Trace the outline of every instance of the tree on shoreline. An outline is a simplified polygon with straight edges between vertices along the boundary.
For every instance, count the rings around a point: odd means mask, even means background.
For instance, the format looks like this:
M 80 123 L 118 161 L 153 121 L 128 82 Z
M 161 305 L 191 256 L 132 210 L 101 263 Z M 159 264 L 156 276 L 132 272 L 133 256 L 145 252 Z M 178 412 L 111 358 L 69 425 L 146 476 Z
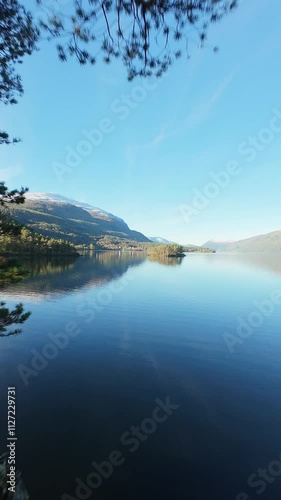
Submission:
M 17 0 L 0 0 L 0 102 L 6 104 L 16 104 L 18 97 L 22 95 L 24 90 L 21 78 L 17 71 L 17 65 L 22 63 L 24 56 L 32 54 L 38 47 L 38 42 L 45 38 L 58 40 L 57 49 L 60 60 L 64 61 L 73 56 L 81 65 L 94 64 L 99 58 L 106 64 L 117 58 L 121 60 L 127 71 L 128 79 L 133 80 L 136 76 L 145 77 L 154 76 L 159 77 L 168 70 L 169 66 L 184 53 L 188 59 L 190 43 L 195 42 L 200 48 L 205 46 L 210 25 L 216 23 L 236 8 L 239 0 L 84 0 L 72 0 L 71 5 L 66 11 L 59 10 L 58 3 L 53 2 L 51 6 L 49 0 L 33 0 L 42 11 L 42 17 L 37 20 L 36 12 L 29 11 Z M 10 138 L 6 131 L 0 130 L 0 145 L 20 142 L 19 138 Z
M 32 16 L 18 0 L 0 0 L 0 102 L 6 105 L 17 103 L 17 97 L 22 95 L 24 90 L 21 78 L 15 69 L 17 64 L 21 64 L 24 56 L 29 55 L 36 49 L 36 45 L 39 35 L 39 30 L 34 24 Z M 0 130 L 0 144 L 9 144 L 19 142 L 18 138 L 10 139 L 7 132 Z
M 174 60 L 181 56 L 183 47 L 189 58 L 188 46 L 194 33 L 200 46 L 204 47 L 209 26 L 213 23 L 217 22 L 236 7 L 239 0 L 87 0 L 87 7 L 82 6 L 82 0 L 72 0 L 73 10 L 70 15 L 47 8 L 47 20 L 41 20 L 38 25 L 29 11 L 17 0 L 0 0 L 0 103 L 13 105 L 17 103 L 17 98 L 22 95 L 24 90 L 21 78 L 16 69 L 26 55 L 31 55 L 37 48 L 37 42 L 47 33 L 49 39 L 58 39 L 57 51 L 61 61 L 66 61 L 68 57 L 75 57 L 81 65 L 94 64 L 101 52 L 103 61 L 107 64 L 119 57 L 127 70 L 129 81 L 138 76 L 145 77 L 154 76 L 159 77 L 167 70 Z M 18 304 L 12 312 L 1 301 L 0 309 L 0 336 L 8 336 L 21 331 L 17 330 L 6 334 L 6 326 L 15 323 L 23 323 L 31 314 L 24 313 L 22 304 Z M 10 204 L 24 204 L 26 189 L 9 191 L 3 182 L 0 182 L 0 206 L 2 210 Z M 19 138 L 11 138 L 6 131 L 0 130 L 0 146 L 19 142 Z M 0 229 L 7 234 L 18 230 L 3 216 Z M 44 6 L 44 0 L 37 0 L 37 4 Z M 193 35 L 188 32 L 192 29 Z
M 199 47 L 203 47 L 207 39 L 207 35 L 210 25 L 219 21 L 237 6 L 239 0 L 105 0 L 101 2 L 97 0 L 73 0 L 69 13 L 58 10 L 55 4 L 51 7 L 45 8 L 45 16 L 39 24 L 40 31 L 47 34 L 50 39 L 54 38 L 59 40 L 57 47 L 59 56 L 62 61 L 66 61 L 68 57 L 74 57 L 83 65 L 88 63 L 94 64 L 100 56 L 105 63 L 109 63 L 115 58 L 120 58 L 127 70 L 129 81 L 137 76 L 146 77 L 153 75 L 159 77 L 167 70 L 173 61 L 185 53 L 188 59 L 190 43 L 195 42 Z M 36 0 L 43 10 L 46 0 Z
M 23 227 L 15 222 L 10 215 L 7 209 L 10 204 L 23 204 L 25 200 L 24 194 L 27 192 L 28 188 L 21 188 L 21 190 L 17 190 L 17 189 L 9 191 L 4 182 L 0 182 L 0 236 L 3 240 L 6 236 L 11 237 L 18 238 Z M 22 304 L 20 303 L 16 305 L 15 309 L 10 311 L 5 305 L 5 302 L 0 302 L 0 337 L 8 336 L 21 333 L 21 329 L 17 329 L 7 332 L 7 326 L 14 324 L 23 323 L 27 320 L 31 313 L 29 312 L 25 312 Z M 9 267 L 9 263 L 0 261 L 0 267 L 6 276 L 6 274 Z M 19 268 L 16 268 L 12 275 L 16 273 L 18 277 Z
M 23 187 L 19 190 L 16 189 L 9 191 L 7 186 L 5 186 L 5 182 L 1 181 L 0 184 L 0 206 L 8 206 L 8 204 L 22 204 L 26 201 L 24 196 L 27 191 L 28 191 L 28 187 L 24 188 Z
M 185 256 L 184 251 L 184 249 L 182 245 L 174 244 L 156 244 L 153 246 L 148 248 L 148 252 L 147 250 L 148 255 L 153 255 L 165 257 L 181 257 Z
M 22 304 L 20 303 L 16 305 L 15 309 L 10 311 L 9 309 L 5 307 L 5 302 L 0 302 L 0 337 L 6 337 L 17 334 L 21 333 L 23 331 L 20 329 L 16 329 L 11 331 L 7 331 L 7 327 L 8 327 L 14 324 L 22 324 L 28 319 L 31 314 L 31 312 L 24 313 L 24 309 Z

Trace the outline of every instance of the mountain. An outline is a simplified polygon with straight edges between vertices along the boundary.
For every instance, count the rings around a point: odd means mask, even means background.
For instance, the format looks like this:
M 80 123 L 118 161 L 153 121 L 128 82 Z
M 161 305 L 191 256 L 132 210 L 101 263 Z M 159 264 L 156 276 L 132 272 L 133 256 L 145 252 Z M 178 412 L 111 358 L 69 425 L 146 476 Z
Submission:
M 226 251 L 227 247 L 233 243 L 236 243 L 233 241 L 218 241 L 210 240 L 208 241 L 201 246 L 204 248 L 209 248 L 218 251 Z
M 279 230 L 273 232 L 241 240 L 230 242 L 217 242 L 209 241 L 202 246 L 207 247 L 214 249 L 218 251 L 235 252 L 281 252 L 281 231 Z
M 149 237 L 149 240 L 156 243 L 167 244 L 178 244 L 172 241 L 170 241 L 161 237 Z
M 41 193 L 28 193 L 24 205 L 13 205 L 13 212 L 16 219 L 30 228 L 44 235 L 56 238 L 62 238 L 77 244 L 91 244 L 96 238 L 104 236 L 110 236 L 142 242 L 149 242 L 149 239 L 141 233 L 130 229 L 124 220 L 102 209 L 55 194 Z
M 209 247 L 203 247 L 196 245 L 191 244 L 188 244 L 184 245 L 180 245 L 183 247 L 183 251 L 186 252 L 196 252 L 203 253 L 212 252 Z M 161 237 L 149 237 L 150 241 L 161 244 L 171 244 L 178 245 L 180 244 L 169 240 L 167 240 Z

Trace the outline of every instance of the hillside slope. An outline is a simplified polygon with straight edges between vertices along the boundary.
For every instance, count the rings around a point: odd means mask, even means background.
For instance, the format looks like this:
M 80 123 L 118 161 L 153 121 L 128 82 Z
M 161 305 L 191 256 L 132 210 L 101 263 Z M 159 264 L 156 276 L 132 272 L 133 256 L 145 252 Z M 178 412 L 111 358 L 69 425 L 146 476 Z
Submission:
M 56 195 L 49 195 L 45 193 L 33 193 L 26 195 L 26 201 L 24 205 L 13 207 L 13 212 L 16 219 L 30 228 L 44 235 L 59 238 L 63 238 L 76 244 L 90 244 L 97 238 L 101 236 L 115 236 L 142 242 L 149 242 L 149 239 L 141 233 L 130 229 L 124 220 L 101 209 Z
M 256 236 L 234 242 L 215 242 L 209 241 L 204 244 L 203 247 L 208 247 L 214 249 L 218 251 L 235 252 L 281 252 L 281 231 L 280 230 L 261 235 Z
M 166 244 L 178 244 L 178 243 L 171 241 L 161 237 L 150 237 L 149 235 L 149 240 L 155 243 Z
M 237 243 L 233 241 L 218 241 L 210 240 L 208 241 L 202 245 L 202 248 L 209 248 L 218 251 L 218 252 L 223 251 L 227 251 L 227 248 L 233 243 Z

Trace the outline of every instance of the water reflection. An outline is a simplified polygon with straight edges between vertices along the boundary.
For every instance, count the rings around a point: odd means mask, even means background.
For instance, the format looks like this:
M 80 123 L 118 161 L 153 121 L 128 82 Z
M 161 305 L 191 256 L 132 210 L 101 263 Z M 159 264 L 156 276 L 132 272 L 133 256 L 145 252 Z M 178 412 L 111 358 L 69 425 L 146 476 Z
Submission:
M 152 255 L 148 255 L 147 259 L 152 262 L 158 263 L 162 265 L 169 266 L 177 266 L 182 264 L 183 258 L 184 257 L 171 257 Z
M 29 270 L 30 274 L 29 277 L 51 275 L 69 270 L 74 268 L 77 258 L 70 256 L 68 257 L 54 257 L 46 258 L 48 257 L 43 257 L 39 259 L 30 259 L 26 262 L 26 266 Z
M 253 301 L 266 301 L 272 291 L 280 286 L 278 275 L 268 272 L 280 272 L 281 258 L 265 255 L 188 254 L 179 265 L 177 260 L 147 262 L 143 254 L 104 252 L 81 257 L 74 261 L 34 263 L 34 274 L 22 283 L 13 285 L 6 291 L 15 299 L 16 293 L 21 294 L 22 303 L 32 299 L 32 315 L 23 336 L 11 337 L 0 343 L 0 397 L 6 405 L 7 386 L 16 385 L 21 448 L 17 463 L 32 498 L 43 500 L 58 498 L 75 498 L 76 477 L 86 478 L 90 471 L 93 460 L 100 464 L 114 448 L 124 453 L 125 463 L 93 493 L 96 500 L 150 499 L 154 498 L 235 499 L 251 473 L 277 456 L 276 447 L 280 441 L 281 338 L 280 333 L 280 306 L 231 355 L 224 341 L 225 331 L 237 336 L 237 317 L 247 318 L 253 310 Z M 165 399 L 168 395 L 179 408 L 167 421 L 132 454 L 119 442 L 123 432 L 151 417 L 156 398 Z M 63 335 L 66 323 L 73 321 L 81 328 L 79 335 L 68 339 Z M 20 364 L 32 370 L 26 387 L 17 369 Z M 56 344 L 58 353 L 48 357 L 46 348 L 55 337 L 62 340 Z M 4 436 L 8 425 L 5 412 L 0 412 L 0 430 Z M 35 371 L 34 356 L 44 356 L 45 368 Z M 278 498 L 278 481 L 268 486 L 270 498 Z M 99 299 L 113 292 L 113 287 L 117 291 L 112 300 L 102 307 Z M 119 276 L 127 285 L 120 288 L 113 281 Z M 98 285 L 111 281 L 110 286 L 99 289 Z M 49 290 L 56 300 L 46 300 Z M 51 480 L 46 481 L 46 469 Z M 129 270 L 128 280 L 123 275 Z
M 130 268 L 143 264 L 146 260 L 164 266 L 175 267 L 182 266 L 184 258 L 171 258 L 160 256 L 147 256 L 141 252 L 125 252 L 108 251 L 104 252 L 94 252 L 78 257 L 68 257 L 25 259 L 21 262 L 29 271 L 29 276 L 21 281 L 16 283 L 4 284 L 0 294 L 5 298 L 11 299 L 19 297 L 23 300 L 21 296 L 27 296 L 35 298 L 35 295 L 62 294 L 83 288 L 90 288 L 105 284 L 113 279 L 120 277 Z M 260 268 L 281 275 L 281 261 L 280 254 L 229 254 L 218 253 L 216 254 L 204 254 L 200 255 L 188 254 L 184 259 L 194 267 L 208 262 L 208 268 L 218 265 L 222 268 L 232 266 L 239 266 Z
M 280 260 L 281 253 L 263 253 L 241 254 L 237 254 L 235 258 L 240 258 L 243 263 L 248 266 L 249 264 L 254 266 L 258 268 L 262 268 L 266 269 L 275 273 L 281 274 L 281 258 Z
M 139 253 L 103 252 L 85 255 L 75 258 L 64 257 L 62 258 L 40 259 L 25 261 L 25 265 L 30 271 L 29 277 L 17 283 L 7 285 L 2 292 L 3 297 L 21 296 L 22 295 L 31 297 L 56 293 L 64 294 L 64 293 L 83 288 L 90 288 L 104 284 L 114 279 L 119 278 L 131 268 L 140 265 L 145 259 L 144 255 Z
M 281 253 L 265 253 L 259 252 L 261 253 L 226 253 L 206 254 L 202 254 L 202 258 L 208 259 L 209 263 L 217 264 L 219 262 L 221 266 L 225 266 L 228 267 L 233 264 L 233 265 L 244 266 L 248 268 L 250 266 L 263 269 L 274 273 L 281 274 Z

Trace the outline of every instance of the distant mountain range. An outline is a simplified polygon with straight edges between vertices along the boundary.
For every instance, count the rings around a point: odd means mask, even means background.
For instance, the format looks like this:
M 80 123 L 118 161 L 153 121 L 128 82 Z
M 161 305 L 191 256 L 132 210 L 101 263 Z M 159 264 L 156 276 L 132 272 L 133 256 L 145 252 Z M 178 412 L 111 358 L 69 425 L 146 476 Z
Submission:
M 226 251 L 226 248 L 232 244 L 233 243 L 235 243 L 235 241 L 220 241 L 210 240 L 208 241 L 201 246 L 204 248 L 210 248 L 217 251 Z
M 177 244 L 176 242 L 172 241 L 170 241 L 161 237 L 149 237 L 149 240 L 156 243 L 165 244 Z
M 212 249 L 217 251 L 230 252 L 281 252 L 281 231 L 275 231 L 270 233 L 269 233 L 236 241 L 209 241 L 202 245 L 203 247 Z
M 174 242 L 158 236 L 149 238 L 137 231 L 130 229 L 123 219 L 100 208 L 55 194 L 41 193 L 26 193 L 26 202 L 22 205 L 13 205 L 14 217 L 21 223 L 46 236 L 65 239 L 77 245 L 95 243 L 99 238 L 112 237 L 138 242 L 151 242 L 169 244 Z M 183 246 L 193 249 L 205 248 L 221 252 L 281 252 L 281 231 L 275 231 L 270 233 L 236 241 L 209 241 L 200 247 L 191 244 Z
M 177 242 L 165 239 L 166 238 L 158 237 L 150 237 L 149 235 L 149 240 L 156 243 L 165 244 L 174 244 L 181 245 L 185 247 L 194 248 L 201 248 L 201 246 L 190 244 L 181 244 Z
M 13 205 L 14 216 L 19 222 L 44 235 L 56 238 L 66 239 L 76 244 L 91 244 L 95 238 L 102 236 L 110 236 L 142 242 L 148 242 L 150 241 L 146 236 L 139 232 L 130 229 L 124 220 L 102 209 L 55 194 L 41 193 L 27 193 L 25 203 L 19 206 Z

